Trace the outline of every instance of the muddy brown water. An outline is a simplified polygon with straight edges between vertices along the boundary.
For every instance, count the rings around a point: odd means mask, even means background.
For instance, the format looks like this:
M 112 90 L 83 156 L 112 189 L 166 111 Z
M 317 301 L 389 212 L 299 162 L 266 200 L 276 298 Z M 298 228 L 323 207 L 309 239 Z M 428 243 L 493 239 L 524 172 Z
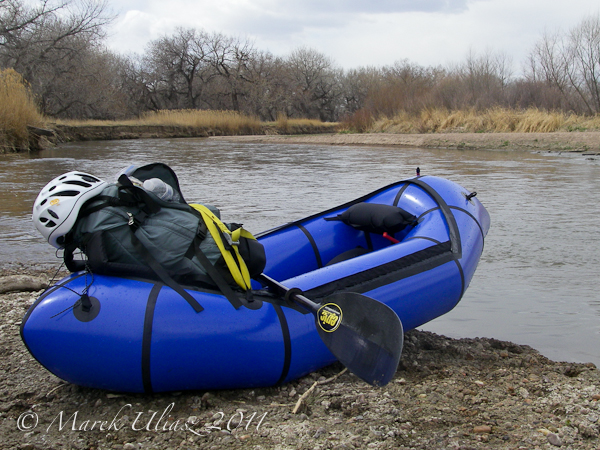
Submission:
M 31 224 L 31 206 L 40 189 L 55 176 L 71 170 L 88 172 L 109 180 L 128 165 L 160 161 L 169 164 L 178 174 L 186 200 L 213 204 L 221 208 L 223 220 L 243 223 L 247 229 L 256 233 L 339 204 L 398 180 L 414 176 L 416 167 L 420 167 L 422 175 L 429 174 L 448 178 L 475 192 L 490 212 L 492 224 L 479 267 L 463 299 L 453 311 L 421 327 L 451 337 L 490 337 L 530 345 L 546 356 L 559 361 L 592 362 L 600 366 L 600 298 L 599 292 L 600 258 L 600 158 L 568 153 L 538 153 L 495 150 L 434 150 L 379 147 L 296 145 L 239 143 L 202 139 L 161 139 L 72 143 L 31 155 L 1 155 L 0 267 L 11 268 L 23 264 L 58 266 L 57 255 Z

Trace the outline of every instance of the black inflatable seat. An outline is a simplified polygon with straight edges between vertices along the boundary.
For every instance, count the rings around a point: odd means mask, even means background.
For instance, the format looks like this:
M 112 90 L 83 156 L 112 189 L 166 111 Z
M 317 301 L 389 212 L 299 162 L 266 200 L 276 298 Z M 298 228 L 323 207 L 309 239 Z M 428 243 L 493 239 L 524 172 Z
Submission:
M 360 246 L 343 252 L 335 257 L 326 264 L 329 265 L 366 254 L 372 250 L 371 241 L 368 233 L 380 235 L 387 233 L 392 236 L 410 225 L 416 224 L 416 217 L 403 209 L 392 205 L 368 203 L 362 202 L 353 205 L 341 214 L 335 217 L 324 219 L 329 221 L 338 220 L 354 228 L 365 232 L 370 249 L 366 249 Z

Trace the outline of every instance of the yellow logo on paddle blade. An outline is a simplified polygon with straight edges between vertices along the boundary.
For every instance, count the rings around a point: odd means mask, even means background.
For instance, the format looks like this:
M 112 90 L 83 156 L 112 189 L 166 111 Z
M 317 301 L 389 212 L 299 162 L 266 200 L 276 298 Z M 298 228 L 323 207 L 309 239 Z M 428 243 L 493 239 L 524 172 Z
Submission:
M 332 332 L 336 330 L 339 326 L 342 320 L 342 316 L 343 314 L 341 308 L 336 304 L 332 303 L 328 303 L 320 307 L 317 313 L 317 321 L 321 329 L 326 332 Z

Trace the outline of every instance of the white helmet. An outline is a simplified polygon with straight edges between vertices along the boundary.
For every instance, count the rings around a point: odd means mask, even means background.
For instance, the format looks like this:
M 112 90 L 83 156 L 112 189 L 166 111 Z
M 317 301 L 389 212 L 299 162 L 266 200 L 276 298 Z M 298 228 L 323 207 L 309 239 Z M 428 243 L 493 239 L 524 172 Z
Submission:
M 99 194 L 108 183 L 92 175 L 73 171 L 60 176 L 54 179 L 43 188 L 35 200 L 33 208 L 33 221 L 35 226 L 51 245 L 57 248 L 64 248 L 64 237 L 71 229 L 75 223 L 81 207 L 87 200 Z

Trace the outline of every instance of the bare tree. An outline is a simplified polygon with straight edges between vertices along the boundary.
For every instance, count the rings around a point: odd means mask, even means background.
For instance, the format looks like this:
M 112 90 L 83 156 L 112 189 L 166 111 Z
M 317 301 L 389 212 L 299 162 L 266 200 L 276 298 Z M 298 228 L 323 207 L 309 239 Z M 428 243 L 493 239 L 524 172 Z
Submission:
M 600 14 L 586 18 L 577 26 L 572 29 L 569 34 L 569 41 L 568 56 L 570 63 L 568 67 L 568 76 L 571 84 L 579 96 L 585 104 L 589 114 L 594 114 L 600 112 Z
M 105 73 L 111 69 L 106 58 L 106 64 L 100 69 L 99 65 L 106 53 L 100 45 L 105 35 L 105 28 L 111 21 L 113 17 L 109 14 L 106 0 L 51 1 L 44 0 L 32 7 L 25 6 L 23 0 L 0 0 L 0 65 L 15 68 L 29 83 L 40 100 L 43 112 L 52 115 L 73 116 L 82 114 L 82 110 L 93 115 L 104 109 L 98 105 L 92 106 L 92 98 L 100 99 L 112 89 L 102 83 L 112 77 Z M 103 92 L 103 96 L 91 95 L 90 88 Z
M 382 71 L 373 67 L 362 67 L 364 68 L 353 69 L 345 72 L 341 80 L 342 102 L 342 114 L 347 115 L 352 114 L 366 106 L 370 95 L 377 91 L 382 85 Z
M 286 69 L 284 60 L 278 57 L 274 57 L 270 52 L 256 52 L 254 56 L 249 62 L 247 66 L 252 82 L 246 85 L 247 93 L 245 96 L 245 105 L 242 111 L 255 115 L 263 120 L 272 121 L 276 120 L 279 113 L 286 113 L 291 109 L 291 105 L 286 75 Z
M 333 61 L 328 57 L 312 49 L 300 48 L 292 52 L 286 62 L 290 92 L 292 97 L 291 110 L 288 115 L 311 118 L 319 118 L 324 121 L 332 121 L 337 117 L 339 102 L 341 96 L 340 81 L 343 72 L 334 66 Z
M 219 76 L 222 86 L 221 94 L 230 99 L 230 109 L 236 111 L 240 111 L 240 98 L 246 95 L 246 88 L 248 84 L 253 82 L 249 68 L 250 61 L 254 58 L 256 52 L 253 46 L 249 41 L 231 37 L 218 33 L 214 33 L 210 38 L 208 43 L 211 62 L 214 69 Z
M 160 38 L 150 43 L 147 54 L 144 59 L 147 75 L 148 90 L 153 94 L 154 109 L 197 108 L 206 105 L 206 99 L 202 99 L 206 86 L 216 75 L 210 57 L 210 38 L 203 30 L 177 28 L 173 35 Z
M 557 31 L 553 33 L 545 33 L 535 46 L 530 56 L 528 78 L 534 81 L 542 80 L 548 85 L 558 90 L 561 94 L 569 109 L 590 114 L 600 113 L 600 14 L 585 18 L 567 33 Z

